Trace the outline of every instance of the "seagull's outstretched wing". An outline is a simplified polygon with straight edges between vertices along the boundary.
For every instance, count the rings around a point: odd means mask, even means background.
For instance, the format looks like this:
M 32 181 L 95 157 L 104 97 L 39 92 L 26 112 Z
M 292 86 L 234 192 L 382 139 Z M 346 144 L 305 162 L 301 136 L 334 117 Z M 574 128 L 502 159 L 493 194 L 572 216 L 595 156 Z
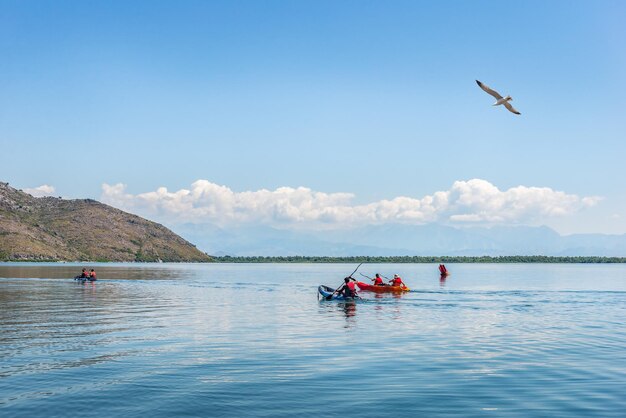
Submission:
M 477 80 L 476 81 L 477 83 L 480 88 L 498 100 L 502 99 L 503 98 L 499 93 L 494 90 L 490 88 L 486 85 Z
M 515 109 L 513 107 L 509 102 L 505 102 L 504 105 L 509 111 L 515 114 L 519 115 L 522 114 Z

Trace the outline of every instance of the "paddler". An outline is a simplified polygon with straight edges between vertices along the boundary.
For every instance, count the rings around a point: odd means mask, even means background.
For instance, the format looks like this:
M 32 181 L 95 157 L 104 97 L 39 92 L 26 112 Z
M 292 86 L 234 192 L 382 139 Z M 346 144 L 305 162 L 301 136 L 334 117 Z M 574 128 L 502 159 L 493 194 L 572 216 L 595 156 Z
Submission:
M 86 269 L 87 268 L 83 268 L 80 275 L 75 277 L 75 279 L 85 279 L 89 278 L 89 274 Z
M 93 269 L 91 269 L 89 275 L 89 280 L 91 281 L 95 281 L 97 280 L 97 276 L 95 270 Z
M 391 286 L 397 286 L 406 287 L 406 286 L 403 282 L 400 276 L 396 274 L 394 274 L 394 278 L 390 281 Z
M 448 273 L 447 269 L 444 264 L 440 264 L 439 267 L 440 274 L 443 276 L 447 275 Z
M 339 287 L 336 291 L 336 293 L 341 293 L 344 297 L 345 298 L 353 298 L 357 297 L 356 286 L 353 278 L 349 277 L 345 277 L 347 278 L 344 278 L 344 284 Z
M 383 286 L 385 285 L 382 278 L 379 273 L 376 273 L 374 279 L 370 279 L 374 282 L 374 285 L 379 286 Z

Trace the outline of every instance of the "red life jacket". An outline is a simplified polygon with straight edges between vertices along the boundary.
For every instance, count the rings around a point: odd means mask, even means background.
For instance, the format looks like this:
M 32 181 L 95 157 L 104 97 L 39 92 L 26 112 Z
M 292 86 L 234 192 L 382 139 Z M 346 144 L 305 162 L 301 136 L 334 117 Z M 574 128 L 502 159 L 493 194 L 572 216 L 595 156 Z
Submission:
M 383 279 L 380 277 L 376 277 L 374 281 L 374 284 L 377 285 L 382 285 L 383 283 Z
M 346 285 L 348 288 L 349 289 L 354 292 L 355 290 L 356 292 L 356 287 L 354 282 L 353 281 L 349 281 Z
M 91 272 L 90 273 L 90 277 L 92 278 L 96 278 L 96 273 L 97 272 L 93 271 Z
M 401 286 L 402 284 L 403 283 L 401 278 L 399 277 L 395 277 L 392 282 L 392 286 Z

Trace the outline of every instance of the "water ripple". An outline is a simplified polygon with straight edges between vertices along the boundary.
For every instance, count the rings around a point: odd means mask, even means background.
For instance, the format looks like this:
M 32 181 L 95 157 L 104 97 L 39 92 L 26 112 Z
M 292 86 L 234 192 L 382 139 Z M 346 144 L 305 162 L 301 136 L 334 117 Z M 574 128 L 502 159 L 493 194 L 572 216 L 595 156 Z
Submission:
M 494 278 L 485 283 L 492 266 L 474 266 L 450 278 L 443 289 L 437 278 L 409 283 L 415 291 L 400 295 L 361 294 L 364 299 L 355 303 L 318 300 L 315 288 L 321 283 L 337 285 L 344 266 L 308 265 L 225 265 L 105 266 L 98 269 L 103 280 L 89 285 L 49 277 L 72 277 L 65 266 L 36 267 L 36 272 L 46 279 L 33 280 L 23 265 L 13 279 L 1 266 L 0 292 L 0 415 L 12 416 L 218 416 L 231 417 L 353 416 L 357 417 L 438 416 L 484 417 L 571 416 L 621 417 L 626 409 L 626 350 L 626 290 L 624 268 L 599 266 L 599 274 L 585 266 L 577 270 L 567 265 L 567 283 L 559 266 L 516 268 L 516 275 Z M 392 266 L 405 277 L 426 277 L 423 266 Z M 597 289 L 597 275 L 615 280 L 603 280 Z M 544 288 L 536 287 L 538 271 Z

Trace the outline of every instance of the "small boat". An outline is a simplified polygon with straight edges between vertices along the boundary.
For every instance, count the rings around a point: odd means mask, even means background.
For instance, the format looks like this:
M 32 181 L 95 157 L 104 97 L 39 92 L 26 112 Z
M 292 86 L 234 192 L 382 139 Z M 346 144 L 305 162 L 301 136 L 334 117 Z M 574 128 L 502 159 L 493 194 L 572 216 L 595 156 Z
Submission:
M 94 282 L 98 280 L 95 278 L 89 278 L 79 277 L 75 277 L 74 280 L 75 280 L 82 283 L 89 282 Z
M 406 292 L 410 291 L 410 288 L 403 286 L 379 285 L 375 285 L 369 284 L 362 282 L 357 282 L 357 286 L 358 286 L 360 290 L 366 291 L 370 291 L 378 293 L 391 292 Z
M 358 295 L 356 298 L 351 297 L 347 298 L 340 294 L 335 294 L 335 289 L 321 284 L 318 288 L 318 293 L 322 296 L 322 300 L 334 300 L 349 301 L 353 301 L 359 299 Z

